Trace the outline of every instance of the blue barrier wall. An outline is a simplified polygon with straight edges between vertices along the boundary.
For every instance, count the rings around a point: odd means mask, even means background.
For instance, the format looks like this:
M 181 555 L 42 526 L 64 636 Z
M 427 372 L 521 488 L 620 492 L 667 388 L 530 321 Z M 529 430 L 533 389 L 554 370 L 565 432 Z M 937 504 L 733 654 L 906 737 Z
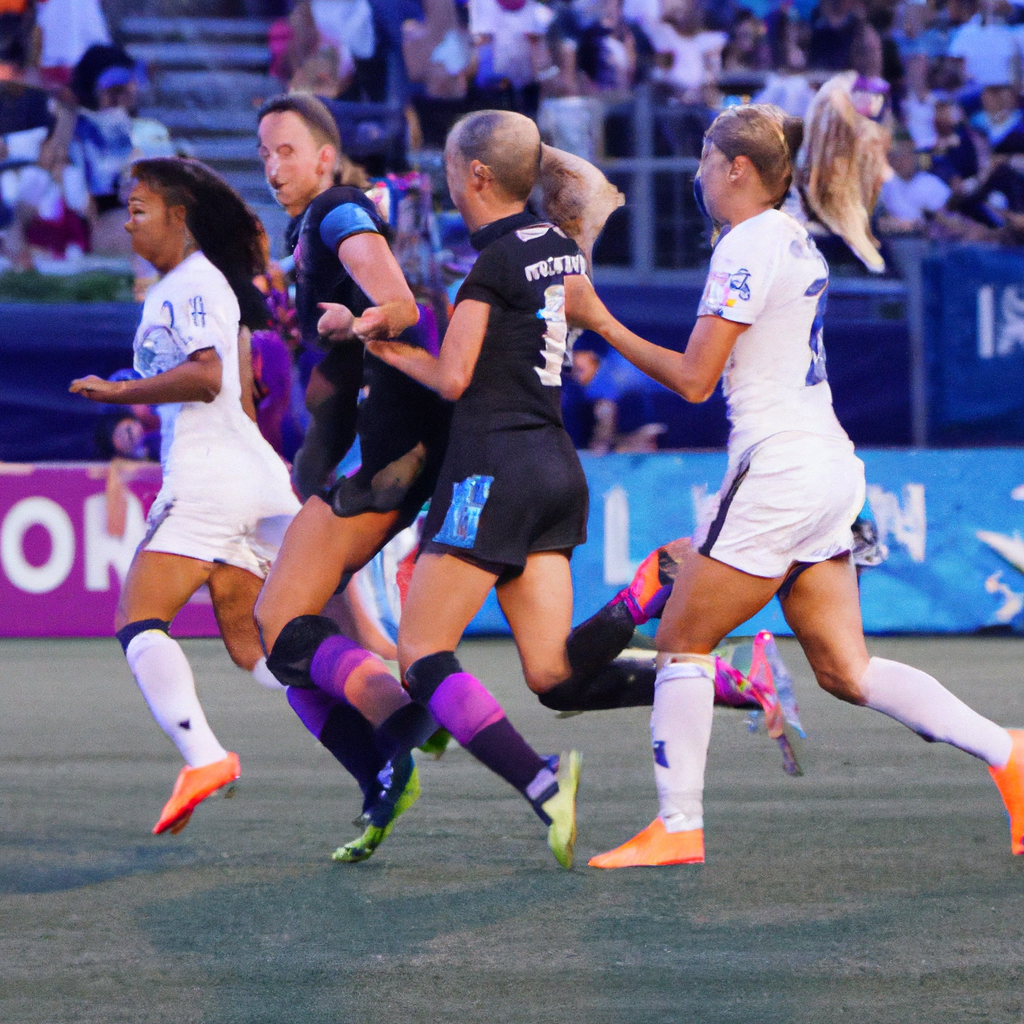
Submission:
M 929 376 L 929 443 L 998 443 L 1024 441 L 1024 251 L 966 245 L 945 248 L 922 263 L 924 295 L 924 334 Z
M 926 450 L 894 451 L 860 450 L 866 469 L 869 498 L 882 539 L 889 546 L 890 558 L 880 567 L 866 571 L 861 578 L 863 621 L 868 632 L 970 632 L 987 628 L 1022 629 L 1024 619 L 1024 451 L 1008 449 Z M 727 462 L 723 453 L 663 453 L 639 456 L 582 457 L 592 493 L 588 543 L 575 553 L 572 565 L 576 594 L 574 622 L 586 618 L 630 580 L 635 564 L 660 542 L 693 532 L 698 503 L 717 490 Z M 760 627 L 788 633 L 776 601 L 738 632 L 749 633 Z M 493 596 L 472 627 L 474 632 L 507 632 Z

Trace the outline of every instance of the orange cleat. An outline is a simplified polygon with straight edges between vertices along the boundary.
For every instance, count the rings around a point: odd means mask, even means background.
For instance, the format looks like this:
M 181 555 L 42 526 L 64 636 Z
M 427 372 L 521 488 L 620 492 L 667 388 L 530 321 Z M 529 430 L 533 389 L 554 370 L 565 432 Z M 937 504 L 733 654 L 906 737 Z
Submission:
M 186 765 L 181 769 L 174 786 L 171 797 L 165 805 L 158 821 L 152 830 L 154 835 L 168 831 L 176 835 L 185 828 L 195 807 L 218 790 L 228 787 L 225 796 L 233 795 L 233 782 L 240 777 L 239 757 L 233 753 L 228 753 L 226 757 L 216 762 L 196 768 Z
M 589 859 L 589 866 L 599 868 L 618 868 L 640 866 L 655 866 L 690 863 L 704 863 L 704 838 L 702 829 L 671 833 L 666 830 L 660 815 L 647 827 L 620 847 Z
M 1013 742 L 1010 758 L 1006 765 L 1001 768 L 989 767 L 989 771 L 999 790 L 1009 817 L 1012 853 L 1016 855 L 1024 854 L 1024 730 L 1008 730 Z
M 671 591 L 672 585 L 686 551 L 690 546 L 690 538 L 680 538 L 656 549 L 641 561 L 630 584 L 615 597 L 625 602 L 636 624 L 640 625 L 660 615 Z

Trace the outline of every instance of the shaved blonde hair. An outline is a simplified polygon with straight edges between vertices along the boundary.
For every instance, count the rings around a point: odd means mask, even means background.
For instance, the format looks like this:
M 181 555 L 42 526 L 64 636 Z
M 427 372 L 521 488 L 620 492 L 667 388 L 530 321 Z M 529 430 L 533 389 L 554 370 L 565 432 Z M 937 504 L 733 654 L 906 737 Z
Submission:
M 525 116 L 508 111 L 483 110 L 471 113 L 456 123 L 449 134 L 446 143 L 446 155 L 457 155 L 467 165 L 475 159 L 489 169 L 497 186 L 514 200 L 525 202 L 533 189 L 539 173 L 541 157 L 541 139 L 536 124 Z

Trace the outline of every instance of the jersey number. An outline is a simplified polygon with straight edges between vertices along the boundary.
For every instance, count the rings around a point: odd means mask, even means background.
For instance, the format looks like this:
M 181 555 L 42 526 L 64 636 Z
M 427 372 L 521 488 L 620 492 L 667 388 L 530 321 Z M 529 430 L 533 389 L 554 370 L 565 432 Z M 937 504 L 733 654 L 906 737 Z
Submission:
M 551 285 L 544 292 L 545 307 L 537 312 L 537 317 L 546 321 L 546 328 L 543 338 L 545 348 L 542 353 L 545 365 L 535 368 L 544 386 L 561 386 L 561 374 L 567 346 L 567 325 L 564 312 L 565 300 L 564 285 Z

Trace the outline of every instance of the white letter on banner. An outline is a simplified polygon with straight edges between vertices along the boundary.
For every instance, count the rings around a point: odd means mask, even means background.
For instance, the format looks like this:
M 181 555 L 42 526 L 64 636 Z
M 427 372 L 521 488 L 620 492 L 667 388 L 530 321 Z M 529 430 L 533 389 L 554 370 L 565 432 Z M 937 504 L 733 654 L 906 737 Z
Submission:
M 1002 324 L 998 333 L 997 354 L 1001 356 L 1011 355 L 1018 346 L 1024 348 L 1024 298 L 1016 286 L 1008 286 L 1003 289 L 1002 300 Z
M 85 585 L 87 591 L 107 591 L 110 587 L 109 569 L 113 567 L 117 573 L 119 581 L 123 583 L 135 551 L 145 535 L 145 522 L 141 502 L 134 494 L 126 490 L 127 512 L 123 537 L 113 537 L 107 533 L 107 499 L 104 493 L 94 494 L 86 499 L 84 505 Z
M 978 354 L 981 359 L 991 359 L 995 353 L 994 291 L 993 285 L 985 285 L 979 288 L 977 295 L 977 322 Z
M 629 553 L 630 538 L 628 494 L 622 486 L 616 484 L 604 496 L 604 583 L 611 585 L 629 584 L 639 564 L 630 560 Z
M 927 528 L 924 485 L 912 483 L 903 488 L 905 506 L 901 507 L 899 499 L 896 495 L 872 484 L 867 485 L 867 494 L 879 533 L 879 540 L 884 544 L 889 536 L 906 548 L 912 560 L 916 562 L 923 562 L 925 558 Z
M 53 500 L 43 497 L 29 497 L 18 502 L 9 511 L 0 530 L 0 558 L 5 574 L 14 586 L 28 593 L 41 594 L 53 591 L 65 581 L 73 567 L 75 555 L 75 538 L 73 525 L 66 511 Z M 42 526 L 50 534 L 51 548 L 50 556 L 46 563 L 35 567 L 25 558 L 23 544 L 25 534 L 34 525 Z

